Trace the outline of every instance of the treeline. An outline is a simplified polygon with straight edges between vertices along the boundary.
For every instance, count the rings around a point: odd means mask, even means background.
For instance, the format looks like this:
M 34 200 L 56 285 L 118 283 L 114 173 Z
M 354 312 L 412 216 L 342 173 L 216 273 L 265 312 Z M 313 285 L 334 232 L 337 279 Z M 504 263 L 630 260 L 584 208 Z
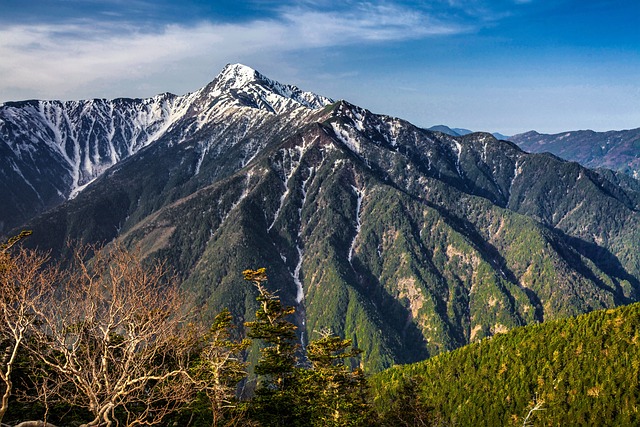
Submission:
M 416 364 L 394 367 L 370 378 L 371 387 L 376 391 L 376 409 L 383 414 L 391 410 L 402 415 L 398 420 L 398 425 L 440 425 L 533 426 L 606 425 L 625 426 L 640 425 L 640 303 L 614 309 L 597 311 L 584 315 L 519 328 Z M 415 420 L 427 416 L 429 424 L 414 424 Z
M 118 246 L 98 250 L 92 247 L 75 249 L 72 261 L 63 267 L 52 263 L 46 255 L 17 247 L 22 234 L 0 247 L 0 389 L 1 396 L 0 419 L 1 425 L 64 426 L 160 425 L 198 426 L 362 426 L 374 424 L 365 376 L 356 363 L 359 352 L 350 342 L 325 330 L 301 352 L 293 324 L 288 319 L 295 309 L 283 305 L 278 297 L 266 289 L 266 270 L 246 270 L 243 275 L 257 290 L 259 307 L 254 321 L 245 323 L 248 338 L 241 338 L 233 326 L 231 313 L 223 310 L 206 330 L 195 306 L 179 289 L 162 264 L 146 265 L 134 254 Z M 252 367 L 245 361 L 252 341 L 261 347 L 258 361 Z M 248 381 L 248 371 L 253 371 L 252 380 Z

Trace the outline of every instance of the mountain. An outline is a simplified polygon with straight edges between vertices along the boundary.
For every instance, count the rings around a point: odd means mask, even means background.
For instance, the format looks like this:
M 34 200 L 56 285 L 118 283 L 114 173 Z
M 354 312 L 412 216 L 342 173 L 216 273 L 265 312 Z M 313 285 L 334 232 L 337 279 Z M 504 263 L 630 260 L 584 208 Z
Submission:
M 464 136 L 473 133 L 471 130 L 463 128 L 453 128 L 452 130 L 460 136 Z
M 227 66 L 214 82 L 197 92 L 181 96 L 166 93 L 149 99 L 120 99 L 112 100 L 98 99 L 83 101 L 37 101 L 11 102 L 0 105 L 0 151 L 3 160 L 0 164 L 0 195 L 4 201 L 0 211 L 0 233 L 25 221 L 35 214 L 43 212 L 75 196 L 87 185 L 113 166 L 161 138 L 172 138 L 176 141 L 182 141 L 186 134 L 201 133 L 211 121 L 224 121 L 215 115 L 222 109 L 210 103 L 214 101 L 229 106 L 255 105 L 266 111 L 282 113 L 294 111 L 298 107 L 316 108 L 328 104 L 330 100 L 268 79 L 250 68 L 237 64 Z
M 640 303 L 611 310 L 601 310 L 574 318 L 563 319 L 517 329 L 417 364 L 394 367 L 375 376 L 371 380 L 376 405 L 387 425 L 416 425 L 401 422 L 429 418 L 432 423 L 423 425 L 480 425 L 491 426 L 524 425 L 548 426 L 555 425 L 639 425 L 640 417 L 637 409 L 640 402 L 640 384 L 638 374 L 640 362 Z M 537 404 L 539 410 L 530 412 Z M 528 423 L 523 422 L 529 413 Z
M 451 128 L 445 125 L 436 125 L 428 128 L 428 130 L 440 132 L 444 133 L 451 136 L 464 136 L 475 132 L 468 129 L 460 128 Z M 504 135 L 500 133 L 495 132 L 491 134 L 497 139 L 509 140 L 509 137 Z
M 462 136 L 462 134 L 451 128 L 445 125 L 436 125 L 429 128 L 427 129 L 431 131 L 441 132 L 448 135 L 453 136 Z
M 493 132 L 492 134 L 496 139 L 505 140 L 510 140 L 510 137 L 506 135 L 497 132 Z
M 605 168 L 623 172 L 640 180 L 640 128 L 629 130 L 601 132 L 596 132 L 589 130 L 574 131 L 551 135 L 547 134 L 542 134 L 532 131 L 507 138 L 521 147 L 523 150 L 536 153 L 549 152 L 564 159 L 578 162 L 583 165 L 592 168 Z
M 180 98 L 181 109 L 170 110 L 172 119 L 141 148 L 117 162 L 71 198 L 25 224 L 34 234 L 25 244 L 51 250 L 54 257 L 65 257 L 67 239 L 95 242 L 121 241 L 140 250 L 144 257 L 162 259 L 177 272 L 184 288 L 193 293 L 208 317 L 228 306 L 240 325 L 255 314 L 255 291 L 242 280 L 242 270 L 267 266 L 271 289 L 296 310 L 295 319 L 303 346 L 316 331 L 326 328 L 352 339 L 363 351 L 364 365 L 373 372 L 395 364 L 416 361 L 522 325 L 638 301 L 640 293 L 640 220 L 640 188 L 634 179 L 607 170 L 594 171 L 547 154 L 527 154 L 512 143 L 481 132 L 458 137 L 421 129 L 401 119 L 375 114 L 345 101 L 336 102 L 275 82 L 242 65 L 230 65 L 205 88 Z M 137 120 L 128 123 L 140 133 Z
M 444 133 L 451 136 L 462 136 L 467 135 L 473 133 L 473 131 L 467 129 L 459 128 L 451 128 L 445 125 L 436 125 L 428 128 L 428 130 L 440 132 Z

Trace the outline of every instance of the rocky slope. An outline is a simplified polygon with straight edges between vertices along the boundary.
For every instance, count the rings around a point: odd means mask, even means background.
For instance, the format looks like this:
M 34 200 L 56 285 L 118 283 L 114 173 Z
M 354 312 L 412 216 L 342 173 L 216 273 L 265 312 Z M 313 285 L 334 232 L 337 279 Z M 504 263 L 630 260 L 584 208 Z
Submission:
M 256 106 L 256 111 L 286 113 L 305 107 L 316 108 L 328 104 L 330 100 L 271 80 L 244 66 L 236 64 L 227 66 L 212 83 L 195 93 L 179 96 L 167 93 L 147 99 L 131 99 L 71 101 L 37 101 L 11 102 L 0 105 L 0 151 L 3 160 L 0 164 L 0 195 L 5 202 L 0 209 L 0 232 L 24 222 L 33 216 L 76 196 L 83 188 L 111 167 L 160 139 L 178 143 L 194 138 L 202 138 L 202 149 L 206 151 L 206 133 L 213 123 L 223 123 L 235 108 L 247 105 Z M 245 121 L 260 120 L 259 116 L 240 119 Z

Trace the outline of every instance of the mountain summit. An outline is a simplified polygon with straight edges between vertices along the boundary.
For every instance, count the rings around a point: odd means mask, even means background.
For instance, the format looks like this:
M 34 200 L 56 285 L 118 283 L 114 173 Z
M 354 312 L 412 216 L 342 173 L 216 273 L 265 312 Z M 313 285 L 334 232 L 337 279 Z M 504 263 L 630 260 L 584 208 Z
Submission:
M 76 195 L 109 168 L 135 154 L 143 148 L 172 134 L 174 142 L 180 142 L 195 130 L 206 128 L 213 122 L 225 121 L 230 107 L 251 107 L 265 113 L 279 114 L 290 113 L 297 109 L 314 109 L 323 107 L 331 103 L 330 99 L 270 80 L 251 68 L 240 64 L 229 64 L 207 87 L 181 97 L 168 93 L 145 99 L 99 99 L 79 101 L 37 101 L 11 102 L 0 105 L 0 150 L 3 160 L 0 166 L 0 194 L 4 201 L 0 214 L 0 232 L 28 220 L 31 216 L 51 208 Z
M 19 223 L 18 211 L 44 210 L 43 183 L 55 183 L 59 202 L 91 179 L 95 179 L 71 199 L 27 222 L 34 235 L 24 243 L 50 249 L 54 257 L 65 257 L 67 239 L 106 243 L 116 240 L 140 250 L 143 256 L 162 260 L 178 274 L 183 286 L 202 304 L 202 313 L 210 317 L 226 306 L 240 324 L 256 312 L 254 289 L 243 282 L 241 272 L 249 268 L 268 267 L 269 287 L 296 310 L 295 319 L 303 348 L 315 331 L 328 328 L 362 348 L 364 365 L 369 371 L 421 359 L 527 324 L 640 300 L 640 189 L 633 179 L 611 171 L 591 170 L 548 154 L 527 154 L 511 142 L 498 140 L 486 133 L 453 136 L 420 128 L 400 119 L 374 113 L 344 101 L 335 102 L 273 81 L 244 66 L 230 65 L 207 87 L 182 97 L 163 95 L 146 100 L 87 101 L 75 103 L 33 101 L 2 106 L 3 170 L 17 184 L 3 187 L 2 219 Z M 18 198 L 17 185 L 33 199 Z
M 229 97 L 243 105 L 266 109 L 275 113 L 282 113 L 289 112 L 296 108 L 301 107 L 314 109 L 321 108 L 334 102 L 330 99 L 308 92 L 304 92 L 295 86 L 281 84 L 266 77 L 250 67 L 240 64 L 228 64 L 213 82 L 204 89 L 210 99 L 222 96 Z

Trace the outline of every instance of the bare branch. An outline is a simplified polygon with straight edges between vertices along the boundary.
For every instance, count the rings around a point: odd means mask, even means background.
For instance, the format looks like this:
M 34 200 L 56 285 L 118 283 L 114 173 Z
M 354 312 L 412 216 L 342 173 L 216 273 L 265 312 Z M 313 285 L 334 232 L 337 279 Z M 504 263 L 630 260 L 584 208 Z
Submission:
M 528 413 L 523 422 L 523 427 L 532 427 L 533 425 L 531 418 L 534 414 L 535 412 L 540 411 L 544 411 L 546 410 L 543 406 L 545 402 L 541 399 L 537 399 L 537 395 L 533 402 L 533 406 Z
M 48 256 L 21 249 L 14 255 L 9 253 L 9 249 L 26 234 L 22 233 L 11 240 L 0 249 L 0 343 L 3 348 L 3 354 L 0 363 L 0 378 L 3 390 L 0 406 L 0 423 L 9 408 L 9 399 L 14 393 L 12 374 L 20 352 L 29 334 L 30 329 L 37 320 L 34 314 L 34 304 L 43 294 L 48 292 L 57 273 L 55 269 L 44 267 L 48 260 Z
M 55 374 L 47 379 L 55 383 L 38 389 L 50 397 L 90 411 L 95 418 L 86 426 L 112 424 L 115 408 L 123 408 L 129 416 L 127 425 L 158 423 L 170 411 L 189 402 L 196 390 L 188 372 L 190 363 L 198 343 L 194 337 L 200 335 L 189 332 L 191 310 L 185 309 L 185 299 L 161 265 L 145 267 L 138 257 L 118 246 L 107 250 L 80 248 L 74 252 L 74 264 L 57 283 L 57 287 L 41 297 L 34 305 L 34 311 L 41 322 L 32 331 L 33 338 L 28 345 L 30 353 Z M 94 257 L 88 262 L 87 255 L 91 251 Z M 140 410 L 129 410 L 134 406 Z

